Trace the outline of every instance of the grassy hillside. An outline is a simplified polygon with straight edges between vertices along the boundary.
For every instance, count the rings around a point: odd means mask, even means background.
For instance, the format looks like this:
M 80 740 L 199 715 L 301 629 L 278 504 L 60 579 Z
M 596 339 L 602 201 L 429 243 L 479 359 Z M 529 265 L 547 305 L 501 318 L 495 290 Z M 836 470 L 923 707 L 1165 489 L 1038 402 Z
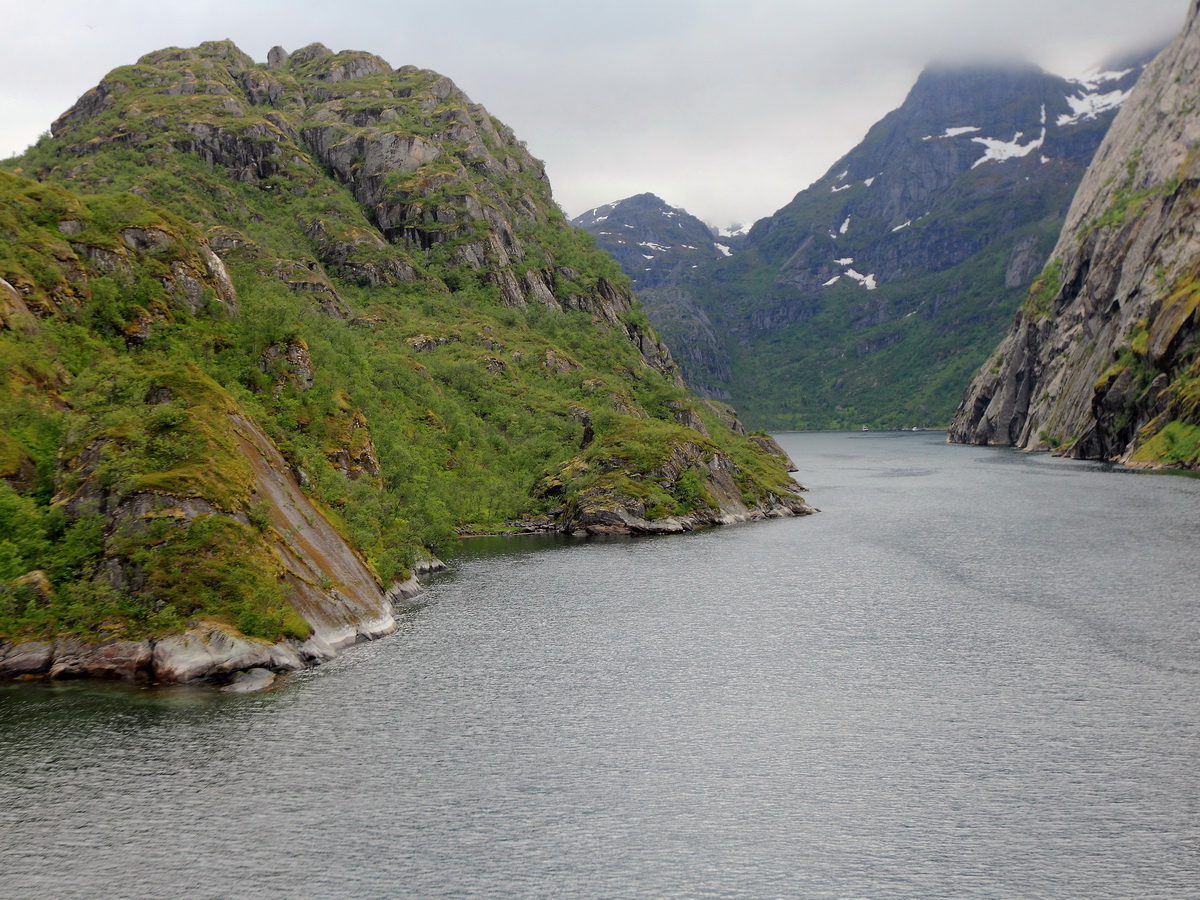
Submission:
M 689 396 L 616 265 L 563 220 L 539 164 L 513 135 L 434 72 L 392 68 L 368 54 L 332 54 L 315 44 L 273 68 L 255 64 L 227 42 L 153 54 L 114 72 L 62 117 L 48 136 L 0 172 L 0 500 L 0 640 L 70 633 L 93 639 L 167 634 L 205 620 L 263 640 L 306 636 L 273 511 L 250 464 L 269 448 L 247 449 L 247 435 L 262 430 L 295 482 L 384 587 L 406 576 L 416 561 L 463 531 L 501 530 L 516 519 L 571 531 L 577 511 L 600 496 L 651 521 L 674 515 L 716 516 L 707 463 L 732 458 L 739 491 L 747 505 L 795 499 L 785 463 L 738 434 L 726 411 Z M 306 587 L 336 600 L 337 580 L 317 574 Z M 695 449 L 682 469 L 675 465 L 684 446 Z

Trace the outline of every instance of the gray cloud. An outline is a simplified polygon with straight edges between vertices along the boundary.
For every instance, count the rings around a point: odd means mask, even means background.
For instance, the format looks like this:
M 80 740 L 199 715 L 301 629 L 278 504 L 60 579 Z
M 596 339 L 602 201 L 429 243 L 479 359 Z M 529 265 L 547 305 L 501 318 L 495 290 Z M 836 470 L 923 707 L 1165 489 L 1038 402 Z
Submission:
M 546 163 L 559 202 L 570 213 L 647 190 L 716 224 L 751 221 L 780 207 L 855 144 L 875 121 L 900 103 L 923 66 L 932 59 L 1026 58 L 1061 74 L 1075 74 L 1113 54 L 1167 38 L 1182 24 L 1188 0 L 1007 0 L 1003 3 L 967 3 L 960 0 L 646 0 L 597 0 L 583 5 L 546 0 L 424 2 L 216 0 L 195 4 L 108 0 L 104 4 L 48 1 L 7 12 L 10 39 L 0 94 L 0 157 L 20 151 L 106 72 L 163 46 L 189 46 L 226 36 L 260 61 L 275 43 L 293 49 L 313 41 L 377 53 L 396 65 L 410 63 L 440 70 L 511 126 Z

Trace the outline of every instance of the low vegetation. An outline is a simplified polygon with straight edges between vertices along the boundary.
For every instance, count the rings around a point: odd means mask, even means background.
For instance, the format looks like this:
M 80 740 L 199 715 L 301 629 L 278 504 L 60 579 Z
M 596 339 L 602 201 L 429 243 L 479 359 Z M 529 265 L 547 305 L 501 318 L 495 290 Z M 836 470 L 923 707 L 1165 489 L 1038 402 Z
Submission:
M 0 641 L 68 633 L 89 637 L 162 635 L 202 620 L 265 640 L 308 635 L 268 541 L 272 524 L 232 423 L 253 421 L 282 452 L 288 472 L 386 586 L 461 532 L 500 530 L 511 520 L 549 519 L 574 497 L 620 480 L 642 492 L 655 516 L 703 509 L 710 499 L 697 470 L 665 490 L 647 475 L 669 444 L 690 441 L 736 460 L 747 497 L 788 490 L 785 467 L 713 417 L 680 386 L 614 262 L 564 222 L 538 165 L 504 127 L 424 70 L 384 72 L 334 84 L 319 76 L 349 59 L 311 52 L 290 69 L 269 71 L 222 43 L 152 55 L 107 77 L 109 102 L 87 97 L 48 136 L 0 170 L 0 274 L 15 290 L 0 289 Z M 343 123 L 342 141 L 417 134 L 438 148 L 433 159 L 402 176 L 388 175 L 376 207 L 363 204 L 362 155 L 339 176 L 298 135 L 341 116 L 373 118 L 375 131 Z M 275 106 L 250 102 L 255 79 L 277 84 Z M 677 424 L 683 413 L 704 418 L 708 438 Z M 303 119 L 287 109 L 290 96 L 307 97 Z M 557 493 L 542 488 L 573 465 Z M 385 205 L 397 222 L 381 228 Z M 191 81 L 208 90 L 176 91 Z

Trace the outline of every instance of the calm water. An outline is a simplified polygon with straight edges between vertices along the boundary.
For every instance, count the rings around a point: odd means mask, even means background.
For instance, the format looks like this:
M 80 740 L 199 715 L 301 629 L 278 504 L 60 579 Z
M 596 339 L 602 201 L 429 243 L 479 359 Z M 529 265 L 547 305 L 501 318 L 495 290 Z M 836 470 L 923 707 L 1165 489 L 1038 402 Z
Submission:
M 0 687 L 0 895 L 11 897 L 812 897 L 817 898 L 1200 897 L 1200 483 L 998 450 L 942 445 L 940 435 L 784 435 L 820 515 L 655 540 L 474 542 L 405 618 L 400 632 L 256 696 L 73 685 Z

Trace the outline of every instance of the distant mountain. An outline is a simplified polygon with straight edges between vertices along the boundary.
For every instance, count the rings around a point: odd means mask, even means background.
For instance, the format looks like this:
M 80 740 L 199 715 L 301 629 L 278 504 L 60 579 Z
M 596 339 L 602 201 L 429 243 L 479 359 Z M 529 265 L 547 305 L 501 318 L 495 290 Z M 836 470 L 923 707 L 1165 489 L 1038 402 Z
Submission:
M 1138 78 L 1146 56 L 1076 82 L 1033 67 L 928 67 L 901 106 L 874 125 L 861 143 L 777 213 L 756 223 L 733 255 L 672 272 L 672 277 L 639 288 L 639 296 L 671 345 L 691 387 L 706 395 L 732 399 L 749 423 L 772 429 L 944 424 L 949 420 L 964 385 L 1003 331 L 1051 249 L 1075 189 L 1117 110 Z
M 672 207 L 653 194 L 645 193 L 589 210 L 572 220 L 571 224 L 587 231 L 596 238 L 597 247 L 609 253 L 633 281 L 635 288 L 650 288 L 674 281 L 703 262 L 713 261 L 731 254 L 729 238 L 717 239 L 710 227 L 684 210 Z
M 1033 285 L 1012 329 L 974 378 L 951 426 L 950 438 L 961 442 L 1016 445 L 1029 449 L 1050 449 L 1079 458 L 1117 459 L 1135 464 L 1200 465 L 1200 254 L 1195 227 L 1200 218 L 1200 165 L 1196 153 L 1200 129 L 1200 3 L 1195 2 L 1181 35 L 1148 68 L 1121 111 L 1082 182 L 1048 265 Z
M 680 208 L 672 207 L 652 193 L 645 193 L 589 210 L 572 220 L 572 224 L 593 234 L 598 248 L 609 253 L 629 277 L 644 301 L 654 326 L 669 346 L 679 346 L 682 357 L 678 363 L 703 385 L 717 385 L 700 390 L 709 397 L 728 400 L 728 392 L 721 389 L 732 377 L 723 343 L 704 310 L 675 285 L 703 265 L 729 257 L 745 238 L 746 229 L 741 227 L 715 235 L 708 225 Z

